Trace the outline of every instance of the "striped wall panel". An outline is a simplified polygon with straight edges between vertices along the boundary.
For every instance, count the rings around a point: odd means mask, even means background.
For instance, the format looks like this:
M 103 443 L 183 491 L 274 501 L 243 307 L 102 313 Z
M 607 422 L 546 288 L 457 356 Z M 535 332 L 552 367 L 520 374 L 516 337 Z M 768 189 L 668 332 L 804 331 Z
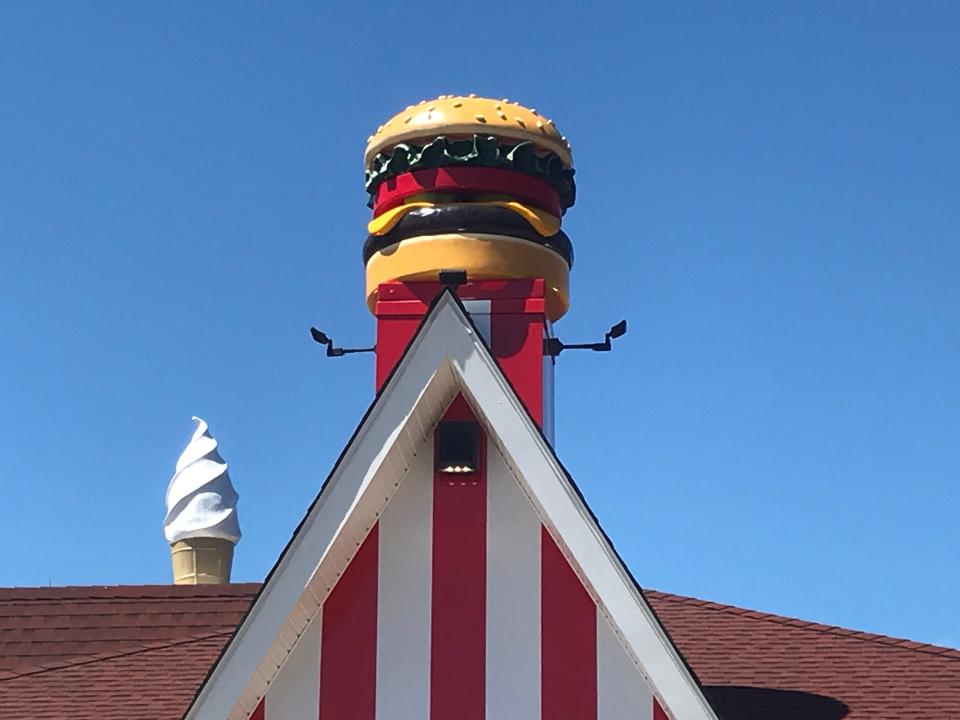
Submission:
M 433 444 L 428 439 L 375 525 L 279 672 L 254 715 L 258 720 L 412 720 L 464 719 L 666 720 L 643 676 L 543 525 L 497 448 L 487 447 L 484 477 L 476 486 L 439 485 L 433 476 Z

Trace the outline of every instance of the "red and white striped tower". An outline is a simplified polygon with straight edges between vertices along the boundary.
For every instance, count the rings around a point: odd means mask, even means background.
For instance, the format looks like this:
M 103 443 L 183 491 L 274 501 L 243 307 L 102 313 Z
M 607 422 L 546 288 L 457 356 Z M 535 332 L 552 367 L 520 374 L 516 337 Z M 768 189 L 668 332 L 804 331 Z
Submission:
M 372 216 L 364 249 L 367 304 L 377 319 L 376 380 L 378 395 L 187 716 L 188 720 L 228 716 L 230 720 L 401 720 L 677 720 L 716 720 L 700 690 L 552 451 L 553 374 L 549 327 L 569 309 L 570 241 L 559 226 L 575 195 L 569 144 L 540 113 L 505 100 L 446 96 L 412 106 L 385 123 L 369 140 L 365 158 Z M 440 291 L 455 284 L 457 300 Z
M 366 156 L 374 216 L 366 246 L 367 278 L 368 301 L 377 319 L 376 382 L 378 391 L 389 377 L 441 288 L 440 271 L 464 270 L 468 281 L 455 290 L 512 387 L 547 438 L 553 440 L 553 358 L 544 352 L 551 324 L 569 308 L 568 277 L 573 251 L 560 226 L 561 215 L 574 200 L 570 147 L 551 121 L 515 103 L 472 97 L 444 97 L 414 105 L 390 120 L 370 139 Z M 433 472 L 430 649 L 430 717 L 481 720 L 488 716 L 487 603 L 496 597 L 489 590 L 490 510 L 502 524 L 512 511 L 529 524 L 523 495 L 505 499 L 517 509 L 488 506 L 505 502 L 488 485 L 486 439 L 480 430 L 478 461 L 468 472 L 447 473 L 435 462 Z M 538 547 L 527 549 L 529 572 L 539 567 L 539 590 L 540 717 L 546 718 L 597 718 L 597 612 L 595 604 L 547 531 L 537 525 Z M 441 429 L 449 422 L 476 420 L 462 395 L 451 404 L 434 435 L 434 453 L 441 446 Z M 391 213 L 392 244 L 377 243 L 383 215 Z M 401 155 L 397 175 L 376 171 L 393 163 Z M 505 539 L 517 533 L 515 528 L 502 528 Z M 519 548 L 503 548 L 509 554 L 525 555 Z M 482 143 L 498 147 L 484 156 Z
M 570 147 L 551 121 L 515 103 L 470 97 L 444 97 L 408 108 L 379 128 L 367 148 L 368 173 L 394 161 L 399 144 L 404 172 L 370 186 L 375 213 L 370 238 L 375 238 L 378 216 L 407 207 L 393 231 L 416 212 L 412 233 L 367 259 L 368 292 L 377 320 L 377 389 L 386 381 L 441 287 L 437 273 L 448 268 L 466 271 L 468 282 L 456 289 L 458 295 L 513 388 L 549 440 L 553 434 L 553 358 L 543 352 L 551 321 L 559 318 L 569 307 L 568 276 L 573 252 L 559 222 L 574 198 Z M 484 720 L 485 714 L 485 624 L 487 593 L 487 463 L 481 460 L 469 474 L 434 472 L 433 497 L 431 687 L 445 689 L 431 696 L 431 717 Z M 595 658 L 596 623 L 594 603 L 562 557 L 548 533 L 542 533 L 543 717 L 579 717 L 577 703 L 596 703 L 596 681 Z M 451 406 L 442 420 L 474 420 L 471 409 L 461 396 Z M 440 145 L 443 152 L 427 150 L 428 162 L 410 162 L 417 149 Z M 408 194 L 398 199 L 389 192 L 406 186 Z M 485 438 L 481 438 L 479 458 L 486 458 Z M 380 198 L 397 199 L 400 204 L 377 203 Z M 497 149 L 484 154 L 484 143 Z M 410 244 L 417 252 L 403 255 Z

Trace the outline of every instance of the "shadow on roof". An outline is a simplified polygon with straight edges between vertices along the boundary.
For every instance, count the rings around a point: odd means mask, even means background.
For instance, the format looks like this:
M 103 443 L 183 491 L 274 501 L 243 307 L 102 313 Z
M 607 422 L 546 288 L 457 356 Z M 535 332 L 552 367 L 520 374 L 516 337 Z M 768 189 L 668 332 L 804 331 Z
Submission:
M 704 690 L 717 712 L 723 720 L 815 720 L 841 720 L 848 715 L 849 709 L 844 703 L 829 697 L 799 691 L 737 686 L 704 686 Z

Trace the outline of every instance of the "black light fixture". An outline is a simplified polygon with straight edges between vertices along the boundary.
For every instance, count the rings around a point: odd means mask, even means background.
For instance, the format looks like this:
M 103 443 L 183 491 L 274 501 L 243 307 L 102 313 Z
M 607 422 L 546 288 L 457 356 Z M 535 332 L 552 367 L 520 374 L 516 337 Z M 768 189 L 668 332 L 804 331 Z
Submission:
M 622 320 L 610 328 L 605 334 L 603 342 L 580 344 L 565 344 L 556 338 L 546 338 L 544 341 L 544 354 L 555 357 L 559 355 L 563 350 L 570 349 L 590 350 L 598 352 L 609 352 L 612 348 L 611 340 L 623 336 L 627 330 L 627 320 Z
M 455 295 L 459 286 L 467 284 L 468 280 L 467 272 L 462 269 L 447 269 L 439 271 L 438 276 L 439 281 L 443 287 L 450 289 Z
M 435 471 L 444 474 L 467 474 L 477 472 L 480 468 L 480 440 L 481 434 L 479 424 L 475 421 L 441 421 L 437 427 L 435 438 Z
M 319 344 L 326 345 L 326 355 L 329 357 L 338 357 L 349 354 L 375 352 L 376 347 L 362 348 L 345 348 L 335 347 L 332 339 L 321 331 L 314 327 L 310 327 L 310 331 L 312 339 Z

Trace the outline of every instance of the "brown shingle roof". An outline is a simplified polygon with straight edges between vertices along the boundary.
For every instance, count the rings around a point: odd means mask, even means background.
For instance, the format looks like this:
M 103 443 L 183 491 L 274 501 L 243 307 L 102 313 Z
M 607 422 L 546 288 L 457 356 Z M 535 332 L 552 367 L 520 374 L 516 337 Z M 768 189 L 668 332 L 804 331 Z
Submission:
M 121 652 L 155 643 L 192 638 L 211 633 L 230 633 L 241 618 L 259 584 L 237 584 L 224 586 L 128 586 L 40 588 L 0 588 L 0 678 L 7 671 L 59 663 L 77 658 L 106 653 Z
M 900 720 L 943 720 L 960 717 L 960 651 L 840 628 L 659 592 L 644 592 L 683 655 L 699 677 L 718 712 L 732 720 L 841 720 Z
M 0 718 L 32 718 L 84 720 L 103 719 L 174 720 L 182 715 L 203 678 L 246 611 L 260 584 L 237 584 L 225 586 L 139 586 L 0 589 Z
M 0 589 L 0 717 L 43 717 L 52 720 L 179 719 L 257 590 L 257 584 L 224 586 L 163 586 L 74 588 Z M 942 720 L 960 716 L 960 651 L 837 628 L 648 590 L 647 597 L 725 720 Z

